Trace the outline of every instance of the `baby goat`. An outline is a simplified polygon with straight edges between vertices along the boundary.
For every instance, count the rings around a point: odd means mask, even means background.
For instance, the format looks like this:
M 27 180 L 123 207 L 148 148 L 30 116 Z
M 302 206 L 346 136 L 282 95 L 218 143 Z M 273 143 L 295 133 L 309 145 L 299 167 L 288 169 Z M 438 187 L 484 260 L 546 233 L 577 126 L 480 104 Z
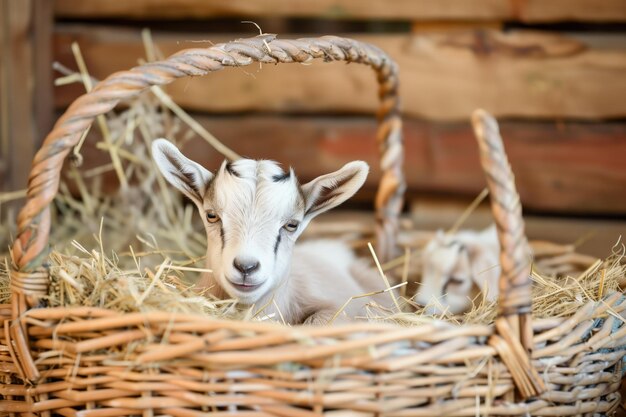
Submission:
M 427 312 L 433 314 L 445 311 L 456 314 L 466 311 L 472 305 L 473 290 L 476 286 L 489 301 L 495 300 L 498 294 L 499 262 L 500 249 L 495 226 L 491 226 L 480 232 L 470 231 L 463 231 L 453 234 L 448 234 L 438 231 L 436 235 L 427 245 L 422 254 L 422 277 L 419 290 L 414 299 L 419 304 L 427 307 Z
M 206 266 L 213 271 L 204 275 L 198 285 L 219 298 L 234 298 L 244 305 L 267 306 L 263 314 L 272 313 L 290 323 L 313 323 L 320 324 L 328 322 L 350 297 L 380 289 L 382 281 L 356 260 L 351 250 L 342 243 L 327 240 L 305 243 L 294 248 L 297 239 L 314 217 L 346 201 L 363 185 L 369 170 L 368 164 L 361 161 L 350 162 L 338 171 L 321 176 L 306 184 L 300 185 L 292 170 L 285 172 L 274 161 L 242 159 L 234 162 L 224 162 L 215 174 L 187 158 L 172 144 L 164 139 L 157 139 L 152 146 L 153 158 L 164 177 L 174 186 L 195 203 L 203 219 L 208 240 Z M 360 314 L 366 301 L 349 303 L 345 311 L 350 318 Z

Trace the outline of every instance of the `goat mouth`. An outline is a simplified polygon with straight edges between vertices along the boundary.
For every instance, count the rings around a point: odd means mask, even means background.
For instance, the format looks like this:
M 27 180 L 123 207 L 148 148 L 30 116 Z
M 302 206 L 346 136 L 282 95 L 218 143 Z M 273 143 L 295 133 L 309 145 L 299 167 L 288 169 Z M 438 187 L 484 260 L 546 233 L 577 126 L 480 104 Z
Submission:
M 261 286 L 261 284 L 238 284 L 231 281 L 229 281 L 232 286 L 239 291 L 244 292 L 251 292 L 255 290 Z

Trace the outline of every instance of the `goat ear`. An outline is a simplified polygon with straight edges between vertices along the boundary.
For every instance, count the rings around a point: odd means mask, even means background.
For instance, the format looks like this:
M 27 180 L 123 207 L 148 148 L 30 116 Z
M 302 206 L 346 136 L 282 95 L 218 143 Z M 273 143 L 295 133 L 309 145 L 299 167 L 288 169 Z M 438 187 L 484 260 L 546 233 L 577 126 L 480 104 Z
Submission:
M 347 164 L 339 170 L 335 172 L 321 176 L 302 186 L 305 199 L 305 219 L 310 220 L 317 215 L 337 206 L 344 202 L 355 194 L 361 187 L 365 181 L 370 168 L 364 161 L 354 161 Z
M 204 195 L 213 176 L 210 172 L 199 164 L 187 158 L 180 152 L 178 148 L 166 139 L 156 139 L 152 145 L 152 155 L 155 162 L 160 171 L 167 181 L 189 198 L 197 205 L 202 206 Z

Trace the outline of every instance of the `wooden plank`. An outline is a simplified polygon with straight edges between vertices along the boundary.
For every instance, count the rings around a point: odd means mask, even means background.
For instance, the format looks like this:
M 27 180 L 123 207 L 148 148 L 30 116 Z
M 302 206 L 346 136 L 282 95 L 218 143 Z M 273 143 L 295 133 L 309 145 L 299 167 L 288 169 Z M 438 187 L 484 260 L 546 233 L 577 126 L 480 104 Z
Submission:
M 536 32 L 463 31 L 458 32 L 411 35 L 360 35 L 355 37 L 381 47 L 399 62 L 404 114 L 440 121 L 467 120 L 475 108 L 482 107 L 499 117 L 603 119 L 626 117 L 626 50 L 587 49 L 582 42 L 563 36 Z M 225 70 L 200 78 L 178 80 L 167 89 L 179 104 L 188 109 L 212 112 L 270 111 L 299 113 L 311 112 L 372 113 L 377 108 L 376 85 L 370 69 L 357 65 L 315 63 L 309 66 L 293 65 L 267 65 Z M 144 53 L 139 31 L 75 26 L 59 27 L 55 36 L 55 58 L 68 66 L 74 66 L 70 43 L 78 40 L 90 70 L 98 79 L 134 65 Z M 215 42 L 236 39 L 237 35 L 222 36 L 154 34 L 157 44 L 166 55 L 187 47 L 198 47 L 202 44 L 188 42 L 193 39 L 210 39 Z M 82 91 L 80 87 L 65 87 L 57 90 L 57 106 L 66 106 Z
M 581 123 L 530 123 L 506 121 L 500 125 L 524 207 L 535 212 L 626 215 L 626 165 L 623 160 L 626 153 L 626 123 L 591 124 Z M 373 118 L 359 118 L 244 116 L 218 117 L 196 116 L 197 120 L 217 137 L 240 154 L 252 158 L 274 159 L 287 166 L 292 165 L 303 182 L 318 175 L 335 170 L 349 160 L 360 159 L 369 163 L 372 169 L 364 190 L 357 198 L 361 201 L 371 201 L 380 176 Z M 476 142 L 469 124 L 434 124 L 410 119 L 405 121 L 406 173 L 409 188 L 408 199 L 434 193 L 462 196 L 472 198 L 486 185 L 479 163 Z M 217 168 L 223 158 L 200 139 L 193 139 L 183 150 L 207 167 Z M 106 164 L 108 155 L 93 149 L 95 138 L 90 138 L 85 151 L 86 168 Z M 115 175 L 111 174 L 108 183 L 112 191 L 115 186 Z
M 35 146 L 38 148 L 48 132 L 52 129 L 54 114 L 53 75 L 52 62 L 53 64 L 53 41 L 52 37 L 54 21 L 54 3 L 47 0 L 35 0 L 33 14 L 32 36 L 33 48 L 35 52 L 34 57 L 34 65 L 33 72 L 34 82 L 33 86 L 35 99 L 33 104 L 34 112 L 36 133 L 35 138 Z
M 438 20 L 507 20 L 527 22 L 572 21 L 626 21 L 626 0 L 529 0 L 521 1 L 499 0 L 399 0 L 388 1 L 378 0 L 268 0 L 260 1 L 238 0 L 154 0 L 113 1 L 107 0 L 55 0 L 55 9 L 57 16 L 68 18 L 83 18 L 180 19 L 200 19 L 222 17 L 268 18 L 287 17 L 337 19 Z
M 524 215 L 527 235 L 531 240 L 545 240 L 566 245 L 577 244 L 577 252 L 601 258 L 608 258 L 612 253 L 612 248 L 620 238 L 626 235 L 626 221 L 620 220 L 610 220 L 588 219 L 565 217 L 558 218 L 535 215 Z M 373 213 L 362 210 L 336 209 L 322 215 L 311 224 L 303 236 L 317 232 L 339 229 L 344 231 L 373 232 Z M 442 216 L 438 206 L 434 201 L 430 211 L 415 211 L 402 217 L 402 223 L 411 225 L 412 230 L 421 231 L 427 236 L 431 232 L 438 229 L 447 230 L 458 218 L 471 200 L 458 200 L 457 210 L 448 212 Z M 476 221 L 474 215 L 468 219 L 462 228 L 478 230 L 491 224 L 489 218 L 490 214 L 487 207 L 485 214 L 485 221 Z
M 608 257 L 612 252 L 612 248 L 626 233 L 626 221 L 614 219 L 598 219 L 563 217 L 548 217 L 530 214 L 524 216 L 527 235 L 532 239 L 550 241 L 563 244 L 577 244 L 578 252 L 604 258 Z M 459 218 L 470 203 L 472 199 L 454 198 L 444 198 L 433 196 L 423 196 L 415 199 L 409 203 L 411 208 L 411 217 L 417 230 L 435 230 L 439 229 L 448 230 Z M 488 204 L 483 204 L 463 223 L 463 228 L 479 230 L 493 223 L 493 219 Z
M 0 110 L 1 140 L 0 157 L 3 161 L 0 182 L 0 188 L 12 190 L 25 188 L 32 159 L 41 139 L 50 125 L 53 109 L 51 73 L 51 57 L 52 5 L 47 0 L 6 0 L 1 2 L 0 24 L 2 33 L 0 44 L 0 85 L 1 93 Z
M 7 188 L 9 164 L 8 165 L 9 143 L 9 104 L 10 100 L 8 87 L 9 47 L 9 27 L 7 23 L 8 7 L 7 1 L 0 3 L 0 99 L 0 191 Z

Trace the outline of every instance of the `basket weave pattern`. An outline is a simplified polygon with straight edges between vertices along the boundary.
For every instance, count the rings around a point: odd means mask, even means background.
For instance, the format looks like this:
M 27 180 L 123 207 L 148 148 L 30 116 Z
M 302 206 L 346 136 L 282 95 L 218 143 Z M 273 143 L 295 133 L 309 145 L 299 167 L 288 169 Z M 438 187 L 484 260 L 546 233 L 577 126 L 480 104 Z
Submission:
M 59 120 L 35 158 L 29 184 L 28 200 L 18 219 L 19 234 L 13 249 L 15 269 L 12 273 L 12 304 L 0 306 L 4 326 L 0 336 L 0 411 L 21 415 L 105 416 L 144 415 L 200 416 L 212 411 L 225 414 L 236 409 L 238 416 L 316 416 L 323 415 L 420 416 L 529 415 L 583 415 L 608 414 L 618 407 L 626 328 L 615 314 L 625 316 L 626 300 L 620 293 L 608 294 L 602 302 L 590 303 L 569 318 L 554 318 L 530 322 L 530 260 L 517 192 L 495 121 L 483 112 L 477 112 L 473 119 L 502 246 L 499 316 L 494 325 L 457 326 L 442 320 L 411 328 L 362 322 L 340 327 L 284 327 L 276 324 L 228 321 L 163 312 L 124 314 L 108 310 L 84 307 L 44 308 L 38 299 L 47 292 L 48 276 L 42 262 L 45 258 L 50 222 L 48 206 L 56 194 L 63 160 L 96 116 L 109 111 L 120 101 L 154 85 L 162 85 L 180 77 L 205 74 L 229 66 L 268 63 L 306 62 L 315 58 L 361 63 L 371 66 L 379 77 L 381 102 L 379 135 L 383 176 L 376 200 L 378 250 L 383 260 L 393 255 L 404 186 L 396 64 L 374 46 L 336 37 L 277 41 L 271 34 L 202 49 L 185 50 L 165 60 L 111 75 L 91 92 L 78 99 Z

